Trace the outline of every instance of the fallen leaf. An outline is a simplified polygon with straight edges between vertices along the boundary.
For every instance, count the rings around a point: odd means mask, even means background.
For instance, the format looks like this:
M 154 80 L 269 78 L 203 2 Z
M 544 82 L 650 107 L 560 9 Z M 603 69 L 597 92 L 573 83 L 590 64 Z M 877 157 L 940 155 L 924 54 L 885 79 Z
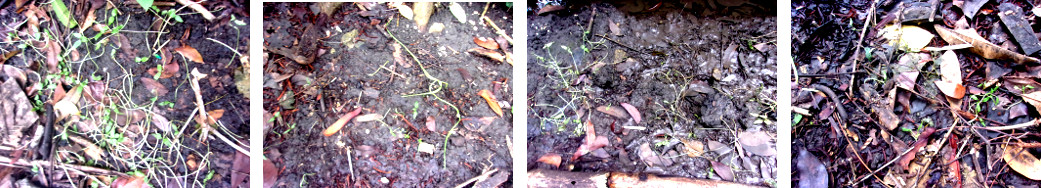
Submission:
M 207 123 L 211 124 L 215 124 L 217 123 L 216 121 L 220 119 L 223 115 L 225 112 L 225 110 L 223 109 L 219 109 L 215 110 L 212 110 L 207 112 L 208 116 L 211 118 L 209 122 Z
M 918 151 L 928 144 L 929 137 L 934 133 L 935 133 L 936 129 L 932 127 L 928 127 L 919 135 L 917 141 L 913 145 L 912 151 L 908 152 L 900 158 L 897 164 L 901 166 L 903 170 L 907 170 L 909 166 L 908 166 L 915 157 L 917 155 Z
M 640 112 L 633 106 L 627 103 L 621 103 L 621 105 L 631 116 L 635 121 L 636 123 L 640 123 L 642 118 Z
M 537 13 L 537 15 L 542 15 L 546 13 L 563 10 L 564 8 L 563 6 L 557 5 L 548 5 L 539 9 L 539 10 Z
M 231 173 L 231 187 L 237 187 L 248 177 L 250 173 L 249 162 L 249 156 L 246 155 L 240 152 L 236 152 L 234 158 L 232 162 Z
M 501 36 L 498 36 L 494 39 L 497 44 L 498 42 L 499 47 L 505 51 L 509 54 L 510 43 L 505 37 Z
M 263 188 L 269 188 L 274 187 L 280 174 L 278 169 L 275 165 L 271 160 L 266 159 L 264 160 L 263 161 Z
M 1041 91 L 1037 91 L 1025 94 L 1022 96 L 1024 100 L 1025 101 L 1029 104 L 1034 107 L 1035 110 L 1041 110 Z
M 608 145 L 610 144 L 608 139 L 606 138 L 608 137 L 601 136 L 597 136 L 595 140 L 592 142 L 586 142 L 581 145 L 576 151 L 571 159 L 573 161 L 577 159 L 581 156 L 586 154 L 592 151 Z
M 897 65 L 893 67 L 893 71 L 898 75 L 893 79 L 896 79 L 896 86 L 912 91 L 914 90 L 915 84 L 920 71 L 924 66 L 931 58 L 928 53 L 907 53 L 900 57 Z
M 461 23 L 466 23 L 467 18 L 466 17 L 466 12 L 462 6 L 457 3 L 453 2 L 449 4 L 449 9 L 453 16 Z
M 409 6 L 405 5 L 402 3 L 398 4 L 394 4 L 396 5 L 391 7 L 398 9 L 398 12 L 405 18 L 409 20 L 412 20 L 415 14 Z
M 815 156 L 811 153 L 805 150 L 800 150 L 798 155 L 796 158 L 796 168 L 798 171 L 800 180 L 797 186 L 801 188 L 824 187 L 828 187 L 829 175 L 826 166 Z
M 140 188 L 144 187 L 144 181 L 143 177 L 133 176 L 122 176 L 112 181 L 111 187 L 116 188 Z
M 622 35 L 621 30 L 618 25 L 618 24 L 613 21 L 614 20 L 609 19 L 609 29 L 612 34 L 616 36 L 620 36 Z
M 648 166 L 658 166 L 662 164 L 663 164 L 663 159 L 655 152 L 650 148 L 649 143 L 644 143 L 639 147 L 638 154 L 638 155 L 643 162 Z
M 179 53 L 183 56 L 187 58 L 191 61 L 199 63 L 204 63 L 202 56 L 196 49 L 190 46 L 186 45 L 180 47 L 175 49 L 175 51 Z
M 159 72 L 157 67 L 149 68 L 151 69 L 147 70 L 147 74 L 151 75 L 160 74 L 160 79 L 164 79 L 172 77 L 180 73 L 180 65 L 174 62 L 170 62 L 170 63 L 164 65 L 161 74 Z
M 479 48 L 472 48 L 467 51 L 481 56 L 486 57 L 499 62 L 505 62 L 506 58 L 505 56 L 497 51 L 478 47 Z
M 600 106 L 595 109 L 598 111 L 618 118 L 627 118 L 628 116 L 625 111 L 621 108 L 610 106 Z
M 343 128 L 344 125 L 361 112 L 361 108 L 359 108 L 342 116 L 335 122 L 328 127 L 323 131 L 323 135 L 327 137 L 332 135 L 339 131 L 339 130 Z
M 1009 166 L 1011 168 L 1022 175 L 1028 178 L 1035 180 L 1041 180 L 1041 161 L 1036 157 L 1024 148 L 1018 145 L 1013 144 L 1009 144 L 1004 146 L 1003 158 Z
M 164 116 L 157 114 L 153 113 L 152 120 L 153 125 L 154 125 L 160 130 L 164 132 L 169 132 L 171 128 L 169 120 L 164 117 Z
M 198 167 L 198 163 L 196 162 L 197 158 L 194 154 L 189 154 L 187 157 L 186 164 L 189 170 L 196 170 Z
M 961 66 L 957 56 L 953 51 L 946 51 L 939 57 L 935 60 L 940 64 L 941 79 L 950 81 L 954 83 L 960 84 L 962 83 Z
M 560 162 L 561 164 L 562 159 L 560 155 L 555 153 L 549 153 L 541 156 L 537 161 L 537 162 L 541 162 L 559 168 Z
M 917 26 L 909 25 L 888 25 L 878 34 L 889 40 L 889 44 L 898 47 L 899 49 L 913 52 L 917 52 L 928 45 L 935 36 L 930 32 Z
M 72 15 L 70 11 L 66 6 L 63 0 L 56 1 L 52 1 L 51 6 L 56 17 L 56 18 L 60 23 L 68 28 L 74 28 L 77 26 L 77 22 Z
M 744 131 L 738 134 L 738 141 L 745 150 L 753 154 L 763 156 L 772 156 L 776 155 L 776 149 L 772 146 L 773 138 L 764 131 Z
M 734 179 L 734 174 L 731 168 L 728 166 L 724 164 L 711 160 L 710 160 L 713 170 L 716 174 L 720 176 L 721 179 L 729 181 L 733 181 Z
M 374 114 L 370 114 L 360 115 L 354 118 L 354 121 L 357 123 L 367 122 L 374 121 L 382 120 L 384 117 L 380 114 L 372 113 Z
M 585 124 L 585 133 L 586 131 L 585 142 L 587 143 L 594 142 L 596 138 L 596 134 L 594 125 L 590 122 L 592 121 L 586 121 Z
M 940 24 L 936 24 L 934 27 L 938 34 L 946 41 L 952 45 L 967 44 L 971 44 L 973 47 L 969 50 L 987 59 L 1010 60 L 1020 64 L 1027 63 L 1037 63 L 1041 61 L 1036 58 L 1014 52 L 992 43 L 982 37 L 973 29 L 961 30 L 952 30 Z
M 705 146 L 701 141 L 697 140 L 688 140 L 680 139 L 684 146 L 683 150 L 688 156 L 693 157 L 700 157 L 704 152 Z
M 493 94 L 489 91 L 485 89 L 483 89 L 479 91 L 478 95 L 479 95 L 485 99 L 489 106 L 498 116 L 502 117 L 503 113 L 501 108 L 498 103 L 497 100 Z
M 494 50 L 499 49 L 499 45 L 498 44 L 494 39 L 483 37 L 473 37 L 473 39 L 474 43 L 478 45 L 487 49 Z
M 394 59 L 397 64 L 404 68 L 411 68 L 411 64 L 404 56 L 402 52 L 400 44 L 396 43 L 395 42 L 392 46 L 393 50 L 392 55 Z
M 426 122 L 425 125 L 427 129 L 428 130 L 432 132 L 436 132 L 436 122 L 434 117 L 433 116 L 429 116 L 426 118 Z
M 445 25 L 439 22 L 432 23 L 429 29 L 428 33 L 439 33 L 443 31 L 445 29 Z
M 413 19 L 416 23 L 420 32 L 426 31 L 426 26 L 429 21 L 430 16 L 433 14 L 434 9 L 433 2 L 415 2 L 413 5 L 413 11 L 415 15 Z
M 1030 114 L 1026 105 L 1022 103 L 1018 103 L 1018 104 L 1012 106 L 1009 110 L 1009 115 L 1008 119 L 1011 120 L 1022 116 Z
M 81 114 L 79 109 L 75 104 L 70 101 L 66 100 L 61 100 L 54 104 L 53 106 L 56 116 L 57 120 L 63 120 L 68 117 L 72 115 L 77 115 Z
M 953 83 L 949 81 L 948 81 L 936 80 L 938 81 L 934 81 L 934 82 L 939 90 L 947 96 L 956 99 L 960 99 L 964 97 L 965 93 L 965 87 L 960 84 Z

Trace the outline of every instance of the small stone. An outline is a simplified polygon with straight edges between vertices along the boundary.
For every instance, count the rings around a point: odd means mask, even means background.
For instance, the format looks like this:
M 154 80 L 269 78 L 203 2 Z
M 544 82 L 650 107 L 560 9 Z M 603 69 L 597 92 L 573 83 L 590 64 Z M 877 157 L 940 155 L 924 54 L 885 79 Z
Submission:
M 444 24 L 440 23 L 433 23 L 429 29 L 429 33 L 441 33 L 445 28 Z

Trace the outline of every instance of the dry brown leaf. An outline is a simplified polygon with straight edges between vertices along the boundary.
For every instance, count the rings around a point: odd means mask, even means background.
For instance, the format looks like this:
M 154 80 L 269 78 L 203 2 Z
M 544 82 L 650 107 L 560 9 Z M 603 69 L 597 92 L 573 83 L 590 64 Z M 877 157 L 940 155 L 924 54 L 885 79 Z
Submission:
M 948 81 L 936 80 L 938 81 L 934 81 L 934 82 L 939 90 L 947 96 L 956 99 L 960 99 L 964 97 L 965 93 L 965 87 L 960 84 L 954 83 Z
M 596 108 L 597 111 L 619 118 L 627 118 L 628 116 L 625 111 L 621 108 L 616 107 L 612 106 L 600 106 Z
M 988 41 L 982 37 L 974 30 L 952 30 L 940 24 L 936 24 L 934 27 L 938 34 L 946 41 L 952 45 L 967 44 L 971 44 L 973 47 L 969 50 L 987 59 L 1011 60 L 1017 63 L 1036 63 L 1041 62 L 1037 58 L 1031 57 L 1011 51 Z
M 941 56 L 936 59 L 940 65 L 941 79 L 950 81 L 954 83 L 961 84 L 963 78 L 961 72 L 961 66 L 957 56 L 953 51 L 945 51 Z
M 560 155 L 555 153 L 547 153 L 549 154 L 545 154 L 538 159 L 537 162 L 541 162 L 559 168 L 560 162 L 561 164 L 562 159 Z
M 504 116 L 503 115 L 502 109 L 499 105 L 495 96 L 489 91 L 485 89 L 483 89 L 479 91 L 478 95 L 485 99 L 491 109 L 500 117 Z
M 633 106 L 627 103 L 621 103 L 621 105 L 631 116 L 635 121 L 636 123 L 640 123 L 642 118 L 640 112 Z
M 729 181 L 733 181 L 734 179 L 734 174 L 731 168 L 728 166 L 724 164 L 714 161 L 710 160 L 713 170 L 716 174 L 720 176 L 721 179 Z
M 145 186 L 143 177 L 133 176 L 123 176 L 118 178 L 112 182 L 111 187 L 116 188 L 141 188 Z
M 597 136 L 595 140 L 591 142 L 586 142 L 581 145 L 576 151 L 571 159 L 572 161 L 575 160 L 581 156 L 588 153 L 592 151 L 608 145 L 610 144 L 608 139 L 606 138 L 608 137 L 601 136 Z
M 169 91 L 166 87 L 157 81 L 149 77 L 141 77 L 140 79 L 143 85 L 147 91 L 152 93 L 156 95 L 157 96 L 165 96 Z
M 547 6 L 540 8 L 538 12 L 537 11 L 537 15 L 542 15 L 546 13 L 563 10 L 565 9 L 565 7 L 560 5 L 547 5 Z
M 473 41 L 479 46 L 483 47 L 487 49 L 494 50 L 499 49 L 499 45 L 498 44 L 494 39 L 483 37 L 473 37 Z
M 705 146 L 701 141 L 697 140 L 688 140 L 680 139 L 684 146 L 684 153 L 691 157 L 700 157 L 704 152 Z
M 169 132 L 171 128 L 169 120 L 163 116 L 158 114 L 153 114 L 152 119 L 152 123 L 160 130 L 164 132 Z
M 1036 92 L 1026 93 L 1028 94 L 1023 94 L 1023 99 L 1029 104 L 1035 108 L 1036 110 L 1041 109 L 1041 91 L 1034 91 Z
M 269 188 L 273 187 L 276 183 L 280 173 L 278 169 L 275 165 L 271 160 L 267 159 L 263 160 L 263 188 Z
M 62 120 L 70 116 L 71 115 L 77 115 L 81 114 L 79 109 L 75 104 L 70 101 L 66 100 L 61 100 L 54 104 L 53 108 L 55 112 L 57 120 Z
M 738 134 L 738 141 L 745 150 L 750 152 L 753 154 L 763 156 L 772 156 L 776 155 L 776 150 L 773 146 L 773 138 L 764 131 L 756 131 L 752 132 L 748 131 L 745 131 Z
M 215 110 L 212 110 L 207 112 L 208 116 L 212 119 L 209 122 L 209 124 L 216 124 L 216 121 L 220 119 L 223 115 L 225 112 L 225 110 L 223 109 L 219 109 Z
M 486 57 L 499 62 L 505 62 L 506 58 L 505 56 L 497 51 L 487 49 L 479 47 L 477 48 L 472 48 L 467 51 L 481 56 Z
M 426 119 L 425 125 L 426 129 L 432 132 L 436 132 L 436 121 L 434 117 L 432 116 L 428 116 Z
M 1003 158 L 1009 166 L 1011 168 L 1022 175 L 1028 178 L 1035 180 L 1041 180 L 1041 161 L 1036 157 L 1028 151 L 1022 147 L 1018 145 L 1011 144 L 1005 146 L 1003 154 Z
M 204 61 L 202 55 L 194 48 L 190 46 L 186 45 L 180 47 L 175 49 L 176 52 L 187 58 L 191 61 L 199 63 L 204 63 Z

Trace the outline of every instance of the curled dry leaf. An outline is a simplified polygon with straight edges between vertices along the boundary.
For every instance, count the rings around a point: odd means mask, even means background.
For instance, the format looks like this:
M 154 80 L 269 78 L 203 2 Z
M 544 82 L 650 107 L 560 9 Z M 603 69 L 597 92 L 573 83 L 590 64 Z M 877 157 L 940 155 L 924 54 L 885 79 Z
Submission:
M 504 55 L 494 50 L 491 50 L 483 48 L 472 48 L 467 51 L 481 56 L 486 57 L 499 62 L 505 62 L 506 58 Z
M 473 39 L 474 43 L 478 45 L 487 49 L 494 50 L 499 49 L 499 45 L 494 39 L 483 37 L 473 37 Z
M 560 162 L 561 164 L 562 159 L 560 155 L 555 153 L 549 153 L 542 155 L 537 161 L 537 162 L 541 162 L 559 168 Z
M 700 141 L 698 140 L 688 140 L 680 139 L 684 146 L 683 150 L 688 156 L 693 157 L 698 157 L 704 154 L 705 145 Z
M 952 45 L 967 44 L 972 44 L 970 51 L 979 55 L 987 59 L 1010 60 L 1020 64 L 1027 63 L 1036 63 L 1041 62 L 1039 59 L 1014 52 L 992 43 L 983 38 L 973 29 L 959 30 L 952 30 L 940 24 L 936 24 L 934 27 L 938 34 L 946 41 Z
M 374 121 L 382 120 L 384 118 L 381 114 L 377 114 L 373 113 L 374 114 L 368 114 L 356 116 L 354 121 L 357 123 L 367 122 Z
M 1012 144 L 1005 146 L 1002 158 L 1006 161 L 1011 168 L 1022 175 L 1028 178 L 1035 180 L 1041 180 L 1041 162 L 1039 159 L 1024 148 L 1018 145 Z
M 485 89 L 479 91 L 478 95 L 485 99 L 489 106 L 498 116 L 502 117 L 503 113 L 501 108 L 498 103 L 494 95 L 489 91 Z
M 332 135 L 339 131 L 339 130 L 343 128 L 344 125 L 361 112 L 361 108 L 359 108 L 342 116 L 335 122 L 328 127 L 323 131 L 323 135 L 327 137 Z
M 734 174 L 731 168 L 728 166 L 724 164 L 714 161 L 710 160 L 713 170 L 716 174 L 720 176 L 721 179 L 729 181 L 733 181 L 734 179 Z
M 640 112 L 633 106 L 627 103 L 621 103 L 621 105 L 631 116 L 635 121 L 636 123 L 640 123 L 642 118 Z
M 152 120 L 153 125 L 154 125 L 160 130 L 164 132 L 169 132 L 171 128 L 169 120 L 163 116 L 158 114 L 153 113 Z
M 600 106 L 596 108 L 597 111 L 619 118 L 627 118 L 628 116 L 625 111 L 621 108 L 616 107 L 612 106 Z
M 204 63 L 203 59 L 200 53 L 194 48 L 190 46 L 186 45 L 179 47 L 174 50 L 187 58 L 191 61 L 199 63 Z

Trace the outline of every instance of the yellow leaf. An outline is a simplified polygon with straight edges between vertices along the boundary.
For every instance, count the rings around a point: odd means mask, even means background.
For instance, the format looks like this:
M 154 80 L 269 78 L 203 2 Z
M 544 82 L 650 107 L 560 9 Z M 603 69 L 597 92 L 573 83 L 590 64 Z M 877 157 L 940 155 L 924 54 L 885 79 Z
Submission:
M 1017 145 L 1007 145 L 1004 150 L 1003 158 L 1008 164 L 1012 169 L 1026 177 L 1035 180 L 1041 180 L 1041 161 L 1036 157 L 1023 148 Z
M 216 110 L 212 110 L 207 112 L 208 116 L 211 118 L 210 122 L 207 123 L 211 124 L 215 124 L 216 122 L 216 120 L 220 119 L 223 115 L 225 111 L 224 109 L 218 109 Z
M 917 52 L 929 44 L 934 36 L 931 32 L 919 27 L 910 25 L 905 25 L 901 27 L 897 27 L 896 25 L 889 25 L 884 28 L 880 34 L 881 35 L 890 41 L 890 45 L 898 46 L 899 49 L 908 51 Z
M 187 58 L 191 61 L 197 62 L 200 63 L 204 63 L 203 59 L 200 53 L 194 48 L 190 46 L 186 45 L 183 46 L 175 49 L 175 51 L 179 53 Z

